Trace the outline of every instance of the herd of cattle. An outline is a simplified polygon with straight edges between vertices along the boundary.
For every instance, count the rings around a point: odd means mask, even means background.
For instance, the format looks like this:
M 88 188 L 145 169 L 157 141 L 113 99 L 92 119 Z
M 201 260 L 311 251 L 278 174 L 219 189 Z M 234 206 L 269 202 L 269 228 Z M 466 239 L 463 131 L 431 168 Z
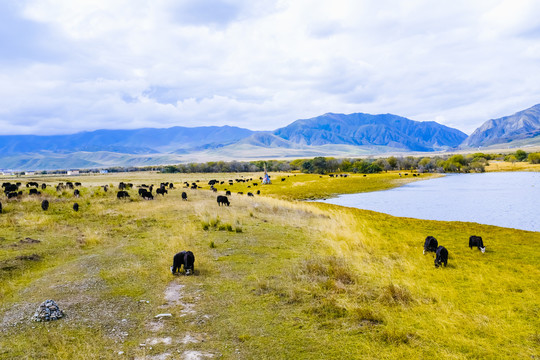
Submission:
M 7 199 L 17 199 L 24 195 L 23 185 L 19 182 L 15 183 L 5 182 L 1 184 Z M 73 194 L 76 198 L 80 197 L 80 190 L 77 188 L 83 185 L 79 182 L 68 182 L 56 184 L 56 191 L 61 192 L 67 189 L 73 190 Z M 142 184 L 138 186 L 138 195 L 145 200 L 154 200 L 154 185 Z M 133 183 L 120 182 L 118 186 L 117 199 L 127 199 L 131 197 L 128 191 L 134 187 Z M 49 186 L 45 183 L 41 184 L 32 181 L 25 184 L 28 189 L 28 195 L 40 195 L 43 193 L 37 189 L 45 190 Z M 155 190 L 155 194 L 165 196 L 170 189 L 175 189 L 173 182 L 162 182 Z M 231 190 L 224 189 L 226 195 L 217 195 L 217 202 L 219 206 L 224 205 L 230 206 L 230 202 L 227 196 L 231 196 Z M 258 186 L 259 182 L 253 182 L 253 178 L 245 179 L 241 178 L 227 181 L 230 186 L 236 183 L 251 183 L 247 188 Z M 221 181 L 215 179 L 208 181 L 209 189 L 214 192 L 218 192 L 214 185 L 219 184 L 223 185 L 226 181 Z M 198 185 L 199 180 L 191 183 L 183 182 L 184 188 L 195 189 L 200 189 L 203 187 Z M 44 211 L 49 210 L 49 200 L 43 200 L 41 206 Z M 184 190 L 181 194 L 181 199 L 187 202 L 188 198 L 187 194 Z M 79 211 L 79 204 L 74 202 L 73 207 L 73 211 Z M 104 192 L 108 192 L 109 185 L 100 186 Z M 247 192 L 247 196 L 254 197 L 254 192 Z M 0 201 L 0 214 L 2 211 L 2 204 Z M 255 194 L 260 195 L 260 190 L 257 190 Z M 243 192 L 238 192 L 237 195 L 243 195 Z M 285 182 L 285 177 L 280 179 Z
M 424 249 L 423 253 L 426 254 L 426 252 L 435 252 L 435 267 L 438 267 L 442 265 L 447 266 L 448 258 L 448 250 L 443 246 L 439 246 L 436 238 L 432 236 L 428 236 L 425 240 L 424 245 Z M 469 248 L 477 247 L 482 253 L 485 253 L 485 246 L 483 245 L 483 241 L 481 237 L 473 235 L 469 239 Z
M 435 252 L 435 268 L 442 265 L 447 266 L 448 258 L 448 250 L 443 246 L 439 246 L 438 242 L 434 236 L 429 236 L 425 238 L 424 247 L 424 254 L 431 252 Z M 194 254 L 190 251 L 182 251 L 174 256 L 173 265 L 170 270 L 174 274 L 180 271 L 180 269 L 183 265 L 186 275 L 194 271 Z M 22 184 L 18 182 L 14 184 L 5 181 L 2 185 L 5 194 L 8 199 L 17 198 L 23 195 Z M 73 190 L 73 194 L 77 199 L 80 195 L 80 191 L 76 188 L 81 186 L 81 182 L 67 182 L 65 183 L 60 183 L 55 187 L 58 192 L 68 189 Z M 138 186 L 138 195 L 145 200 L 150 200 L 154 199 L 153 190 L 155 185 L 149 185 L 143 184 Z M 135 186 L 131 183 L 120 182 L 118 186 L 117 199 L 123 199 L 130 198 L 128 190 Z M 48 185 L 44 183 L 40 185 L 36 182 L 29 182 L 25 185 L 28 190 L 28 195 L 42 195 L 38 189 L 45 190 Z M 469 248 L 477 247 L 483 254 L 486 250 L 481 237 L 473 235 L 469 239 Z M 174 184 L 170 182 L 164 182 L 157 187 L 155 193 L 159 195 L 165 196 L 170 189 L 174 189 Z M 230 202 L 227 196 L 231 195 L 230 191 L 225 188 L 225 195 L 218 195 L 217 200 L 218 206 L 224 205 L 229 206 Z M 248 188 L 259 185 L 251 179 L 241 179 L 229 180 L 228 183 L 231 187 L 234 183 L 247 182 L 253 182 Z M 214 179 L 208 182 L 211 191 L 218 192 L 214 185 L 219 184 L 223 185 L 226 181 L 219 181 Z M 197 189 L 202 188 L 196 182 L 190 183 L 184 182 L 184 188 Z M 49 200 L 42 200 L 41 207 L 45 212 L 49 209 Z M 74 211 L 79 211 L 79 204 L 75 202 L 72 207 Z M 187 194 L 185 191 L 181 193 L 182 200 L 187 201 Z M 108 190 L 108 185 L 101 186 L 106 193 Z M 248 192 L 247 196 L 254 196 L 253 192 Z M 2 204 L 0 201 L 0 213 L 2 213 Z M 285 182 L 285 177 L 280 179 Z M 260 194 L 260 189 L 255 193 Z M 238 192 L 240 196 L 244 192 Z M 348 175 L 339 175 L 345 177 Z

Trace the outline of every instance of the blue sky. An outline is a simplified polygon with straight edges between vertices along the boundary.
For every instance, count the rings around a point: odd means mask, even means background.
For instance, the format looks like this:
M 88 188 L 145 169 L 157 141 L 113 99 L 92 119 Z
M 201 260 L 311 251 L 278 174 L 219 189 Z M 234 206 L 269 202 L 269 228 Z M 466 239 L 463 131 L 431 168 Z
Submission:
M 297 119 L 314 117 L 326 113 L 392 113 L 420 121 L 435 121 L 470 133 L 488 119 L 512 114 L 540 102 L 540 2 L 535 0 L 401 1 L 320 0 L 261 1 L 159 0 L 149 1 L 127 0 L 0 0 L 0 134 L 62 134 L 95 129 L 219 125 L 232 125 L 257 130 L 269 130 L 284 126 Z

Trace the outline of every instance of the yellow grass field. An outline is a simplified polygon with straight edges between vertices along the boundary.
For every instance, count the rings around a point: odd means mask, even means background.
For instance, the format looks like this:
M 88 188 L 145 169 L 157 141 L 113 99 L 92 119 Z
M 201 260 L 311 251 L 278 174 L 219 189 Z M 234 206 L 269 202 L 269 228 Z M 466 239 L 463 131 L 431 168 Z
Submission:
M 394 217 L 378 213 L 300 200 L 395 187 L 409 181 L 428 179 L 430 175 L 400 177 L 397 173 L 331 178 L 327 176 L 296 174 L 272 174 L 273 185 L 260 185 L 259 174 L 162 174 L 145 172 L 73 177 L 22 178 L 25 195 L 16 200 L 0 197 L 3 207 L 0 222 L 0 359 L 435 359 L 530 359 L 540 357 L 540 286 L 540 233 L 470 223 L 429 221 Z M 421 254 L 425 236 L 434 235 L 450 252 L 448 268 L 434 268 L 432 254 Z M 169 270 L 174 253 L 191 249 L 196 256 L 194 276 L 172 276 Z M 45 299 L 54 299 L 67 316 L 54 322 L 31 322 L 34 311 Z M 175 188 L 149 201 L 139 198 L 136 185 L 173 182 Z M 79 199 L 68 189 L 57 192 L 52 185 L 68 181 L 82 181 Z M 486 254 L 468 247 L 468 236 L 481 235 L 487 247 Z M 133 182 L 129 200 L 116 199 L 119 181 Z M 39 196 L 27 195 L 26 181 L 50 184 Z M 225 188 L 231 191 L 230 206 L 218 206 L 215 195 L 223 195 Z M 209 190 L 209 179 L 224 181 L 215 193 Z M 183 188 L 183 182 L 197 182 L 203 188 L 195 190 Z M 229 186 L 228 179 L 254 179 Z M 44 212 L 39 203 L 47 198 L 51 207 Z M 75 201 L 81 206 L 77 213 L 71 208 Z M 181 192 L 187 192 L 188 201 L 181 201 Z M 100 186 L 109 184 L 107 193 Z

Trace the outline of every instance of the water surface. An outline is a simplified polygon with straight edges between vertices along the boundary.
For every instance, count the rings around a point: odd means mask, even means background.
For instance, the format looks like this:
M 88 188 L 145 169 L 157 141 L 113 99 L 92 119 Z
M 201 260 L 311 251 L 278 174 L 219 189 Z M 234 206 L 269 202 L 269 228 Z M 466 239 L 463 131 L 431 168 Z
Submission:
M 501 173 L 462 174 L 454 174 L 439 178 L 413 182 L 397 188 L 383 191 L 342 195 L 321 202 L 375 211 L 389 214 L 394 216 L 433 220 L 478 222 L 484 224 L 535 231 L 540 231 L 540 172 L 503 172 Z

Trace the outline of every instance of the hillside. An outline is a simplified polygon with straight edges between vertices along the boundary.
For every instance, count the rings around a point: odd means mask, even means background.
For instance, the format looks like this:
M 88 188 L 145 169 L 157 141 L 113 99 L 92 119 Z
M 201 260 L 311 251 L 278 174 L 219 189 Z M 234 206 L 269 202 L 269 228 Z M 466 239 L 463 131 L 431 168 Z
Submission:
M 251 135 L 253 131 L 241 128 L 228 126 L 210 126 L 208 127 L 175 127 L 162 129 L 146 128 L 131 130 L 100 130 L 89 132 L 84 132 L 68 135 L 39 136 L 33 135 L 10 135 L 0 136 L 0 153 L 4 155 L 47 151 L 56 153 L 79 152 L 90 152 L 103 151 L 130 154 L 149 154 L 179 152 L 207 147 L 232 143 Z
M 478 147 L 480 146 L 484 147 L 492 145 L 508 143 L 513 141 L 534 138 L 540 136 L 540 103 L 530 108 L 502 118 L 488 120 L 471 134 L 460 146 L 462 148 Z

